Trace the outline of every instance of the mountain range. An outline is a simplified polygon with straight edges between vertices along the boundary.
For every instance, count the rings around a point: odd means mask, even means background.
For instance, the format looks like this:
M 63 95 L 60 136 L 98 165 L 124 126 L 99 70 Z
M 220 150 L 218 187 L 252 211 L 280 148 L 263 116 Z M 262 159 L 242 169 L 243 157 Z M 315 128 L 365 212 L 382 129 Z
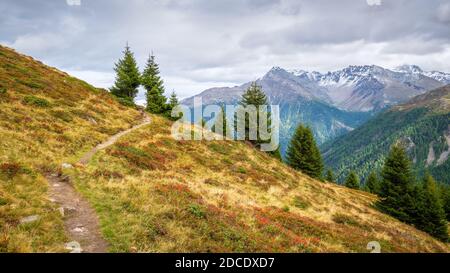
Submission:
M 288 70 L 278 67 L 274 67 L 256 82 L 261 85 L 271 104 L 276 104 L 280 105 L 281 131 L 280 138 L 283 153 L 291 136 L 298 123 L 304 123 L 311 127 L 319 144 L 326 142 L 354 129 L 369 119 L 376 113 L 390 106 L 405 102 L 418 95 L 450 83 L 450 74 L 436 71 L 427 72 L 415 65 L 404 65 L 391 70 L 374 65 L 366 65 L 362 66 L 350 66 L 340 70 L 324 73 L 314 71 L 294 70 Z M 182 101 L 183 104 L 192 105 L 194 97 L 202 97 L 204 105 L 215 104 L 236 104 L 251 82 L 239 86 L 210 88 L 193 97 L 188 98 Z
M 354 170 L 360 177 L 367 177 L 371 171 L 379 171 L 392 144 L 400 142 L 406 147 L 414 166 L 415 171 L 421 176 L 427 168 L 438 181 L 445 183 L 450 183 L 450 162 L 449 158 L 450 150 L 450 84 L 415 97 L 406 103 L 395 106 L 388 110 L 383 112 L 376 117 L 355 130 L 323 145 L 322 150 L 326 164 L 334 169 L 339 181 L 343 180 L 350 170 Z

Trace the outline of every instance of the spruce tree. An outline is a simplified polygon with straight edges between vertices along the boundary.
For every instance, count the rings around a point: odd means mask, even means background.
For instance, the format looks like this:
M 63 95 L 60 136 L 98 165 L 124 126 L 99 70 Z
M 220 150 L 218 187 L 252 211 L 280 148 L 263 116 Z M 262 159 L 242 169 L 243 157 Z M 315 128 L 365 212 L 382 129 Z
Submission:
M 262 140 L 259 127 L 260 119 L 259 106 L 269 106 L 268 103 L 267 98 L 261 86 L 260 86 L 254 81 L 247 90 L 243 94 L 240 102 L 240 106 L 245 107 L 252 105 L 256 107 L 257 113 L 256 117 L 257 127 L 257 135 L 256 140 L 250 140 L 249 125 L 249 119 L 247 114 L 244 121 L 238 121 L 241 122 L 245 122 L 245 140 L 250 141 L 254 145 L 258 147 L 264 143 L 269 143 L 271 140 Z M 262 113 L 263 115 L 267 115 L 267 127 L 270 134 L 271 130 L 271 114 L 267 111 L 266 113 Z M 281 155 L 279 147 L 274 151 L 268 152 L 273 156 L 281 160 Z M 235 125 L 237 131 L 237 119 Z
M 257 127 L 257 140 L 250 140 L 249 123 L 249 118 L 247 113 L 244 121 L 235 121 L 238 122 L 245 122 L 245 140 L 252 142 L 256 146 L 262 143 L 259 133 L 259 122 L 260 118 L 258 110 L 260 106 L 268 105 L 267 98 L 261 86 L 259 86 L 256 82 L 252 82 L 249 88 L 243 94 L 240 102 L 240 106 L 245 107 L 252 105 L 256 107 L 257 113 L 256 117 Z M 267 125 L 270 129 L 271 122 L 269 113 L 267 113 L 267 120 L 268 124 Z M 237 122 L 236 125 L 237 127 Z
M 146 95 L 147 103 L 146 110 L 152 113 L 160 114 L 166 111 L 167 109 L 166 103 L 167 99 L 164 95 L 163 81 L 159 75 L 159 67 L 155 60 L 155 56 L 151 55 L 148 60 L 145 68 L 141 78 L 141 82 L 146 91 Z
M 365 190 L 371 193 L 378 194 L 380 189 L 378 178 L 375 172 L 372 171 L 369 175 L 365 184 Z
M 355 172 L 353 171 L 351 171 L 347 177 L 344 183 L 344 187 L 345 186 L 352 189 L 360 189 L 360 184 L 359 179 Z
M 133 101 L 138 92 L 138 88 L 140 84 L 140 76 L 139 69 L 135 60 L 134 55 L 130 48 L 127 44 L 123 53 L 123 58 L 118 61 L 115 65 L 114 69 L 116 73 L 116 77 L 114 86 L 110 88 L 111 93 L 118 97 L 125 99 L 133 103 Z
M 411 164 L 403 147 L 399 145 L 394 145 L 386 159 L 382 171 L 382 178 L 379 195 L 381 198 L 377 205 L 382 211 L 404 222 L 411 223 L 415 222 L 414 211 L 416 210 L 413 199 L 414 199 L 413 177 L 411 169 Z
M 222 135 L 226 140 L 227 133 L 230 129 L 228 127 L 228 122 L 226 116 L 226 111 L 224 106 L 221 106 L 221 110 L 218 114 L 216 118 L 216 122 L 212 127 L 211 130 L 215 133 L 219 133 L 217 129 L 216 131 L 216 123 L 223 126 L 222 127 Z
M 179 101 L 175 92 L 176 91 L 173 91 L 170 97 L 169 102 L 166 106 L 165 112 L 165 116 L 169 118 L 169 119 L 176 120 L 180 119 L 183 116 L 181 112 L 179 115 L 180 116 L 172 117 L 172 110 L 179 105 Z
M 448 233 L 446 217 L 444 209 L 441 201 L 439 192 L 435 181 L 432 176 L 428 173 L 426 173 L 424 178 L 423 185 L 423 205 L 421 206 L 422 210 L 420 214 L 422 221 L 418 224 L 418 228 L 443 241 L 447 243 L 448 237 Z
M 311 129 L 300 124 L 297 128 L 292 138 L 286 154 L 287 158 L 287 164 L 294 168 L 301 171 L 310 176 L 314 178 L 321 178 L 323 169 L 323 164 L 321 155 L 319 150 L 314 139 Z
M 179 105 L 179 101 L 175 92 L 176 91 L 173 91 L 169 100 L 169 105 L 171 110 L 172 109 Z
M 448 185 L 441 184 L 441 197 L 443 205 L 444 210 L 446 214 L 446 217 L 447 221 L 450 221 L 450 186 Z
M 325 180 L 332 183 L 335 183 L 335 179 L 334 174 L 332 170 L 333 169 L 328 169 L 326 173 L 326 175 Z

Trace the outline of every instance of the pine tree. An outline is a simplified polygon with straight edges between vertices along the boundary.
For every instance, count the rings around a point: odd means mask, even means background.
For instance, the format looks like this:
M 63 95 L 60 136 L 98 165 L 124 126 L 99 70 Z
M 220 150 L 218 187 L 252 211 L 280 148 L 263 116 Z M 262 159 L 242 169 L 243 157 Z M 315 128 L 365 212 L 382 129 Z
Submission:
M 441 197 L 443 205 L 444 210 L 446 214 L 446 217 L 447 221 L 450 221 L 450 186 L 448 185 L 441 184 Z
M 420 214 L 422 221 L 418 224 L 418 228 L 443 241 L 447 243 L 448 237 L 448 233 L 446 217 L 445 212 L 442 205 L 439 193 L 436 183 L 432 176 L 428 173 L 426 173 L 424 178 L 423 185 L 423 204 L 421 207 L 422 210 Z
M 345 181 L 344 186 L 345 186 L 352 189 L 360 189 L 360 184 L 359 179 L 355 172 L 353 171 L 351 171 Z
M 166 106 L 165 112 L 165 116 L 175 121 L 180 119 L 181 117 L 182 119 L 183 114 L 181 113 L 177 116 L 176 117 L 172 117 L 172 110 L 179 105 L 179 101 L 175 92 L 176 91 L 173 91 L 170 97 L 169 102 Z
M 256 117 L 257 127 L 257 140 L 250 140 L 249 123 L 249 118 L 247 113 L 245 119 L 245 140 L 252 142 L 256 146 L 262 143 L 259 133 L 259 122 L 260 116 L 258 110 L 259 106 L 263 106 L 268 104 L 266 96 L 261 87 L 254 81 L 247 90 L 243 94 L 240 102 L 240 106 L 245 107 L 252 105 L 256 107 L 257 113 Z M 269 112 L 267 115 L 268 128 L 270 128 L 271 121 Z M 238 121 L 243 123 L 244 121 Z M 237 123 L 235 124 L 237 127 Z
M 332 170 L 333 169 L 328 169 L 326 173 L 326 175 L 325 180 L 332 183 L 335 183 L 335 179 L 334 174 Z
M 146 91 L 146 95 L 147 103 L 146 110 L 152 113 L 160 114 L 166 111 L 167 109 L 166 103 L 167 99 L 164 95 L 163 81 L 159 75 L 159 67 L 155 60 L 155 56 L 151 55 L 148 60 L 145 68 L 141 78 L 141 82 Z
M 138 92 L 138 88 L 140 84 L 140 76 L 139 69 L 133 54 L 130 48 L 127 44 L 123 52 L 124 56 L 115 65 L 114 69 L 116 73 L 116 77 L 114 86 L 110 88 L 111 93 L 118 97 L 125 99 L 131 102 L 133 101 Z
M 288 148 L 286 156 L 287 156 L 287 164 L 294 168 L 301 171 L 310 176 L 314 178 L 320 178 L 322 174 L 323 168 L 323 164 L 321 155 L 319 150 L 314 139 L 311 129 L 300 124 L 296 130 Z
M 372 171 L 369 175 L 366 182 L 365 186 L 365 190 L 371 193 L 378 194 L 380 189 L 378 178 L 375 172 Z
M 260 130 L 259 126 L 260 120 L 259 106 L 268 106 L 267 98 L 261 86 L 260 86 L 254 81 L 250 86 L 244 93 L 239 104 L 244 107 L 251 105 L 255 106 L 257 111 L 256 119 L 257 125 L 257 135 L 256 140 L 250 140 L 249 125 L 249 119 L 246 114 L 245 121 L 245 140 L 250 141 L 253 145 L 258 146 L 264 143 L 269 143 L 270 140 L 261 140 Z M 267 111 L 266 113 L 262 113 L 263 115 L 267 115 L 267 126 L 269 133 L 272 124 L 271 119 L 271 114 Z M 279 147 L 274 151 L 268 153 L 281 160 L 281 155 Z M 236 119 L 235 128 L 237 131 L 237 121 Z
M 227 133 L 230 129 L 228 127 L 228 122 L 226 116 L 226 111 L 224 106 L 221 106 L 221 110 L 218 114 L 216 118 L 216 122 L 212 127 L 211 130 L 216 133 L 219 133 L 217 129 L 216 131 L 216 123 L 219 125 L 222 125 L 222 135 L 226 140 Z
M 379 194 L 381 198 L 377 205 L 382 211 L 393 216 L 402 221 L 408 223 L 412 223 L 416 221 L 414 216 L 415 212 L 414 195 L 413 181 L 414 181 L 411 170 L 411 164 L 403 147 L 399 145 L 394 145 L 386 159 L 382 171 L 382 180 L 380 186 L 380 190 Z
M 176 91 L 173 91 L 169 100 L 169 105 L 171 110 L 172 109 L 179 105 L 179 101 L 175 92 Z

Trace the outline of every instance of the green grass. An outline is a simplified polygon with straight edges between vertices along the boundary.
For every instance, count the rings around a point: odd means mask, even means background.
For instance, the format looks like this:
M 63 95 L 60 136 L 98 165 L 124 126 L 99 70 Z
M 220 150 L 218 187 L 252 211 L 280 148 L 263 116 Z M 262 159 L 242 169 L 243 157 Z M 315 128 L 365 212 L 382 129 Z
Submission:
M 38 97 L 30 95 L 29 96 L 25 96 L 23 102 L 28 105 L 40 107 L 45 108 L 50 107 L 51 105 L 49 101 L 43 98 Z

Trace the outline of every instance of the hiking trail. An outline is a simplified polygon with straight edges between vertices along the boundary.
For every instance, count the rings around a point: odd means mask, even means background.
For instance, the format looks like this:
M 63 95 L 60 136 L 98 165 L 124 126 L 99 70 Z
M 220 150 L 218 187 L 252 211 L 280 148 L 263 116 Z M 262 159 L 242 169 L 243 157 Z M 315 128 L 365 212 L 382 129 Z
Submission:
M 66 233 L 72 242 L 66 244 L 66 248 L 73 253 L 85 252 L 90 253 L 103 253 L 107 252 L 108 244 L 104 239 L 101 233 L 98 218 L 95 211 L 80 193 L 76 191 L 71 182 L 69 177 L 56 174 L 50 174 L 46 176 L 50 186 L 50 200 L 60 206 L 59 210 L 64 218 L 64 224 Z M 118 133 L 112 136 L 104 142 L 95 147 L 82 156 L 78 163 L 82 165 L 87 165 L 92 158 L 98 151 L 106 148 L 116 143 L 119 138 L 146 125 L 151 123 L 150 117 L 143 113 L 143 119 L 141 123 L 127 130 Z

